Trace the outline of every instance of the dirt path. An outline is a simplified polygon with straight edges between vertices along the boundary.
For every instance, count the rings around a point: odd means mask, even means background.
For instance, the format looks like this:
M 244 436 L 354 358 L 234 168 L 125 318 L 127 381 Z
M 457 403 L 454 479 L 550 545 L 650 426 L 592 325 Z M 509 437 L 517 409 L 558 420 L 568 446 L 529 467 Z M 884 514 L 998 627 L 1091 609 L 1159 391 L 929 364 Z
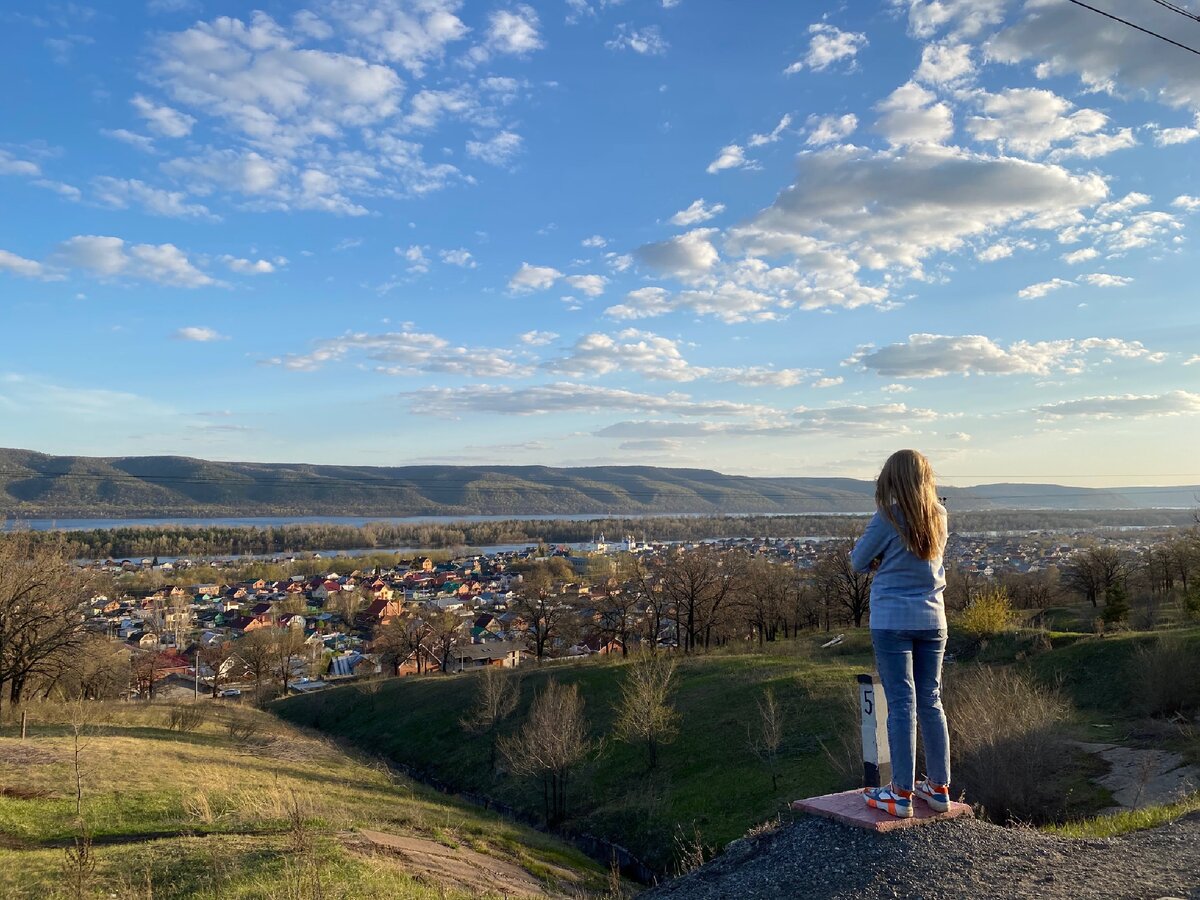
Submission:
M 1200 769 L 1185 764 L 1182 755 L 1168 751 L 1136 748 L 1104 743 L 1072 742 L 1075 746 L 1097 756 L 1110 766 L 1109 773 L 1092 780 L 1111 792 L 1117 805 L 1102 812 L 1108 813 L 1173 802 L 1200 787 Z
M 349 845 L 397 856 L 411 874 L 481 894 L 490 894 L 503 897 L 561 897 L 567 894 L 549 892 L 543 883 L 518 866 L 462 846 L 450 847 L 432 840 L 368 830 L 363 830 L 345 838 Z

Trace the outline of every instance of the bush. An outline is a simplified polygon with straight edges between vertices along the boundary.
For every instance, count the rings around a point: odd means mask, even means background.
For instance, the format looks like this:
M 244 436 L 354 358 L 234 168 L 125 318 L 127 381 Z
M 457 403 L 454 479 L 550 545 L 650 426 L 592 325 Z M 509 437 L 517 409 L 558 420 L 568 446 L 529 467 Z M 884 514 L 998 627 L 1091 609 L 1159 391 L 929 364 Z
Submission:
M 993 637 L 1009 629 L 1014 622 L 1014 613 L 1007 592 L 1003 587 L 989 586 L 971 601 L 959 616 L 957 622 L 959 629 L 971 637 L 980 638 Z
M 169 707 L 167 725 L 169 730 L 181 732 L 194 732 L 207 720 L 207 711 L 205 707 L 198 705 L 182 705 Z
M 1127 591 L 1120 585 L 1111 585 L 1105 592 L 1105 603 L 1102 615 L 1104 623 L 1109 626 L 1117 625 L 1128 619 L 1130 612 L 1130 603 Z
M 1187 712 L 1200 707 L 1200 672 L 1196 664 L 1196 649 L 1177 637 L 1165 636 L 1135 649 L 1130 665 L 1129 680 L 1137 704 L 1146 715 L 1169 716 Z
M 1006 669 L 981 667 L 956 672 L 946 685 L 945 704 L 950 733 L 954 792 L 965 792 L 968 801 L 981 806 L 989 819 L 1004 824 L 1013 821 L 1043 822 L 1055 818 L 1062 802 L 1054 783 L 1073 764 L 1056 729 L 1068 711 L 1067 703 L 1057 690 L 1039 686 L 1027 677 Z

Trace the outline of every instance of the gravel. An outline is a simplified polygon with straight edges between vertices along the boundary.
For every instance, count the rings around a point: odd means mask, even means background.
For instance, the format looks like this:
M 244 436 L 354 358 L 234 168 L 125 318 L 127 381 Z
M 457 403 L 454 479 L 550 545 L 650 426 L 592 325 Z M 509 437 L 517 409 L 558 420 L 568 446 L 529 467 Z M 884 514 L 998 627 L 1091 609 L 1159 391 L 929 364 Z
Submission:
M 959 819 L 879 835 L 822 818 L 805 817 L 765 835 L 733 842 L 720 857 L 694 872 L 639 895 L 646 900 L 728 898 L 746 899 L 796 897 L 830 900 L 844 898 L 910 898 L 918 900 L 959 900 L 965 898 L 1064 900 L 1171 897 L 1200 900 L 1200 812 L 1161 827 L 1115 838 L 1079 840 L 1058 837 L 1023 828 L 1002 828 L 979 820 Z

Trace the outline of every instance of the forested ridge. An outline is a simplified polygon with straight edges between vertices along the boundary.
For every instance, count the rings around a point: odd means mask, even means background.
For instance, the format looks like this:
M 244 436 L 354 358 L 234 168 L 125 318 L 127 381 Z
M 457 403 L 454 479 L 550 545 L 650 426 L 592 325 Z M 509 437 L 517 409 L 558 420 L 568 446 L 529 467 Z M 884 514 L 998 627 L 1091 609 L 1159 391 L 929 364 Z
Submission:
M 849 513 L 873 510 L 873 489 L 870 481 L 827 477 L 753 477 L 721 474 L 710 470 L 631 466 L 557 468 L 541 466 L 417 466 L 385 467 L 223 462 L 168 456 L 128 457 L 52 456 L 26 450 L 0 449 L 0 515 L 9 519 L 99 517 L 276 516 L 577 515 Z M 1093 489 L 1052 485 L 996 484 L 964 488 L 945 487 L 943 491 L 953 509 L 1126 509 L 1193 506 L 1200 495 L 1200 487 Z

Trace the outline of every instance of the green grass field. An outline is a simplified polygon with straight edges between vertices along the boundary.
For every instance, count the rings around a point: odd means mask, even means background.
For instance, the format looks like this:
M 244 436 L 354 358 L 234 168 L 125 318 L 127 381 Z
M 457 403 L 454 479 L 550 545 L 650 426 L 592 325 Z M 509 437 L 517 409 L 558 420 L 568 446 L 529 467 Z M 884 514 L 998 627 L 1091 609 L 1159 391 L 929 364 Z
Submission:
M 0 891 L 3 898 L 78 896 L 181 898 L 280 898 L 321 896 L 327 898 L 462 898 L 487 895 L 481 886 L 437 877 L 436 873 L 377 849 L 360 838 L 364 828 L 453 848 L 461 847 L 518 866 L 535 882 L 566 896 L 593 896 L 604 889 L 605 874 L 581 853 L 557 840 L 432 791 L 261 712 L 247 709 L 236 712 L 256 733 L 234 739 L 225 723 L 232 710 L 215 711 L 193 734 L 167 730 L 164 706 L 83 704 L 92 721 L 81 738 L 82 819 L 96 860 L 85 891 L 79 894 L 67 876 L 67 851 L 80 831 L 76 814 L 73 730 L 65 723 L 69 708 L 45 705 L 31 708 L 29 737 L 21 742 L 17 726 L 0 727 Z
M 593 734 L 604 746 L 575 781 L 570 828 L 597 834 L 621 843 L 653 867 L 669 872 L 676 862 L 679 836 L 717 848 L 785 810 L 788 801 L 846 787 L 846 766 L 836 767 L 822 745 L 833 745 L 848 721 L 846 703 L 855 674 L 873 668 L 868 631 L 850 632 L 843 646 L 818 650 L 826 635 L 808 635 L 758 653 L 718 653 L 681 660 L 674 702 L 683 717 L 677 741 L 662 750 L 659 770 L 648 774 L 641 750 L 608 739 L 623 670 L 620 659 L 551 665 L 525 672 L 521 704 L 505 729 L 510 732 L 520 723 L 535 692 L 550 678 L 580 686 Z M 470 675 L 391 680 L 367 689 L 353 686 L 278 702 L 273 710 L 286 719 L 336 735 L 363 749 L 399 761 L 462 790 L 484 794 L 536 817 L 541 811 L 541 795 L 535 784 L 489 773 L 487 742 L 466 734 L 459 723 L 471 706 L 477 679 Z M 1124 739 L 1138 729 L 1136 648 L 1153 645 L 1157 635 L 1129 631 L 1107 636 L 1021 629 L 981 642 L 951 641 L 961 658 L 947 670 L 947 680 L 975 665 L 1015 667 L 1047 685 L 1057 685 L 1071 707 L 1064 730 L 1092 740 Z M 1064 798 L 1054 818 L 1082 818 L 1111 803 L 1108 793 L 1090 782 L 1104 766 L 1082 751 L 1066 751 L 1050 790 Z M 779 791 L 773 791 L 768 773 L 748 747 L 757 716 L 756 700 L 769 685 L 785 709 L 786 724 Z M 1181 731 L 1168 742 L 1191 759 L 1200 753 L 1200 743 Z M 1200 656 L 1200 628 L 1172 632 Z M 1089 730 L 1092 722 L 1126 724 L 1109 731 Z
M 843 783 L 820 745 L 835 738 L 856 673 L 870 670 L 869 636 L 865 631 L 849 635 L 846 645 L 830 650 L 815 649 L 826 637 L 810 637 L 784 647 L 786 654 L 710 655 L 681 661 L 673 703 L 682 716 L 677 740 L 661 750 L 658 769 L 648 773 L 644 749 L 608 739 L 624 665 L 618 658 L 548 666 L 524 673 L 521 703 L 506 730 L 515 730 L 536 692 L 551 678 L 580 687 L 593 736 L 604 746 L 577 779 L 569 828 L 615 839 L 657 870 L 672 869 L 678 833 L 717 849 L 785 809 L 789 801 L 834 790 Z M 460 676 L 389 680 L 374 693 L 352 686 L 277 702 L 272 709 L 290 721 L 335 734 L 372 753 L 382 754 L 453 785 L 456 789 L 482 793 L 536 816 L 541 810 L 541 793 L 533 783 L 490 774 L 487 741 L 467 735 L 459 723 L 472 705 L 477 677 L 468 673 Z M 769 772 L 750 750 L 750 733 L 758 721 L 757 700 L 769 686 L 784 709 L 785 734 L 778 791 L 773 790 Z

